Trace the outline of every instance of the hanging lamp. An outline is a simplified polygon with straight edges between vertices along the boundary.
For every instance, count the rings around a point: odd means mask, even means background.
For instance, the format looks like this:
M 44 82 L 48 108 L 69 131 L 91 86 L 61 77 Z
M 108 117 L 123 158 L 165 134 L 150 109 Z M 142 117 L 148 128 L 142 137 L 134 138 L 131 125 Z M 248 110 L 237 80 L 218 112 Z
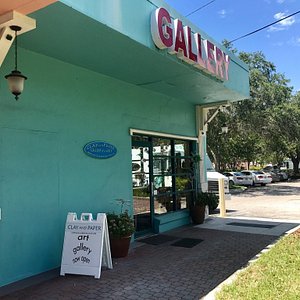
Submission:
M 22 29 L 21 27 L 16 25 L 13 25 L 9 27 L 15 32 L 15 69 L 9 74 L 4 77 L 8 80 L 8 85 L 10 90 L 13 95 L 15 95 L 15 99 L 18 100 L 19 96 L 22 92 L 24 88 L 24 81 L 28 78 L 22 74 L 18 69 L 18 64 L 17 66 L 18 61 L 17 50 L 17 32 L 21 30 Z

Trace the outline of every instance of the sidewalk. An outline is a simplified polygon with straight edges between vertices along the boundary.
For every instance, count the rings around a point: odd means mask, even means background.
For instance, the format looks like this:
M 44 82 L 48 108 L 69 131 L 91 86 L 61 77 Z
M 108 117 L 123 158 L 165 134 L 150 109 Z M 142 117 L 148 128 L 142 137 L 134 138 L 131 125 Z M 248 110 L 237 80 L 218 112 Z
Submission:
M 280 235 L 299 224 L 266 222 L 253 220 L 225 219 L 214 217 L 208 219 L 203 225 L 189 226 L 176 229 L 149 239 L 140 240 L 135 242 L 128 257 L 120 259 L 114 259 L 114 270 L 103 270 L 100 280 L 87 276 L 69 275 L 53 279 L 43 283 L 6 296 L 0 299 L 78 299 L 123 299 L 173 299 L 198 300 L 206 295 L 236 271 L 245 266 L 253 257 L 270 244 L 276 241 Z

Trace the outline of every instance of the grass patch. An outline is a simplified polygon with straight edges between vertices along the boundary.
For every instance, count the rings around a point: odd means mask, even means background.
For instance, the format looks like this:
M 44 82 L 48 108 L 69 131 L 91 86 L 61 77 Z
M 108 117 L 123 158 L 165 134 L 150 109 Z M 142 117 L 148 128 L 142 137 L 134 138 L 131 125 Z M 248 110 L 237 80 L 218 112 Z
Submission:
M 262 254 L 259 259 L 238 275 L 236 279 L 232 284 L 224 286 L 220 292 L 216 295 L 216 299 L 221 300 L 271 300 L 277 299 L 292 300 L 300 299 L 300 231 L 284 237 L 273 247 L 269 251 Z

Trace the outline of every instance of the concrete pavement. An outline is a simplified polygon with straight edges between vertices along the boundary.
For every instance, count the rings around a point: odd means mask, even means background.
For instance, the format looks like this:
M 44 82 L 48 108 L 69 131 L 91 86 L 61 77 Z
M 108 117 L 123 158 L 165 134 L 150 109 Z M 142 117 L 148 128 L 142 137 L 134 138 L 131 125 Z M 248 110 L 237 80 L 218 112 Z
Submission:
M 232 217 L 260 218 L 289 220 L 291 222 L 300 222 L 300 180 L 295 181 L 274 183 L 263 187 L 258 186 L 252 187 L 243 192 L 239 192 L 235 190 L 232 190 L 232 196 L 230 201 L 226 201 L 226 207 L 228 211 L 227 216 Z

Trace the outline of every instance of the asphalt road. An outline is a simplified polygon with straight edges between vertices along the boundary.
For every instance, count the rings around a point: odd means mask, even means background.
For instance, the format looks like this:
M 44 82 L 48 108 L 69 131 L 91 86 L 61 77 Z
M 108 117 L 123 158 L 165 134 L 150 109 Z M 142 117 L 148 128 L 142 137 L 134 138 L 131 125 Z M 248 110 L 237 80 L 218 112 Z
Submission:
M 231 200 L 226 201 L 227 217 L 241 217 L 262 218 L 287 220 L 300 222 L 300 180 L 298 181 L 284 182 L 269 184 L 264 187 L 257 186 L 248 188 L 246 191 L 240 192 L 232 191 Z

